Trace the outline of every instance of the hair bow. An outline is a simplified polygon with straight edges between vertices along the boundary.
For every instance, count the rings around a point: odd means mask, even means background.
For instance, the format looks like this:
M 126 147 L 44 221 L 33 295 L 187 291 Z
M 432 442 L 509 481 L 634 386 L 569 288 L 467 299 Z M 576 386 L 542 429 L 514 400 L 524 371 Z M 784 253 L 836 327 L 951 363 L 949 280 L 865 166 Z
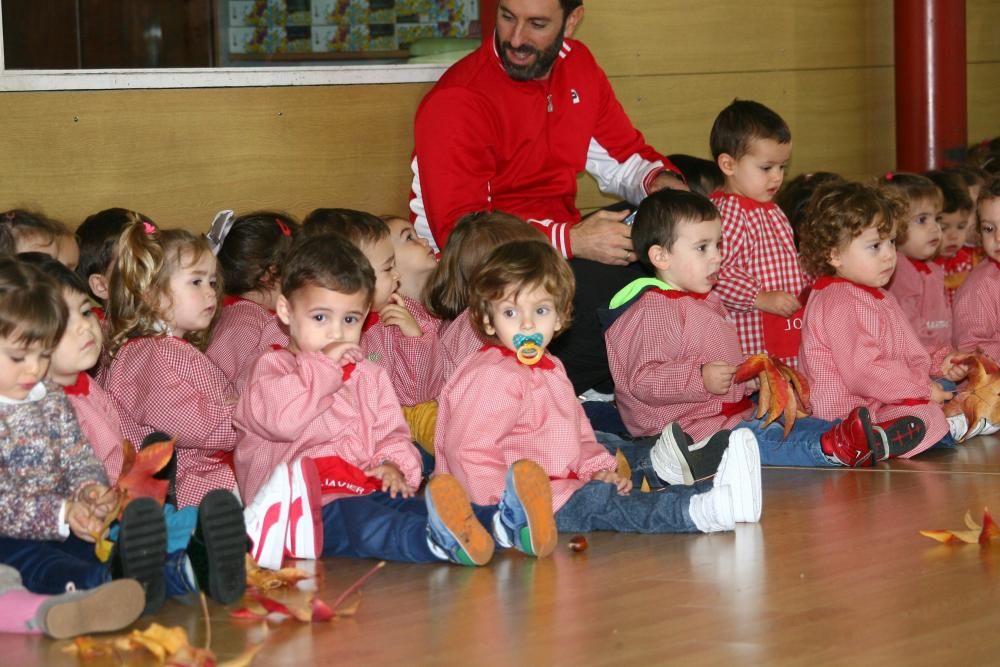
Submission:
M 885 180 L 889 181 L 893 181 L 894 173 L 891 171 L 887 171 L 884 176 Z
M 281 234 L 286 237 L 291 237 L 291 231 L 287 224 L 279 218 L 275 218 L 275 221 L 280 230 Z
M 233 210 L 222 210 L 216 214 L 209 231 L 206 236 L 208 243 L 213 254 L 217 256 L 235 220 L 234 214 Z

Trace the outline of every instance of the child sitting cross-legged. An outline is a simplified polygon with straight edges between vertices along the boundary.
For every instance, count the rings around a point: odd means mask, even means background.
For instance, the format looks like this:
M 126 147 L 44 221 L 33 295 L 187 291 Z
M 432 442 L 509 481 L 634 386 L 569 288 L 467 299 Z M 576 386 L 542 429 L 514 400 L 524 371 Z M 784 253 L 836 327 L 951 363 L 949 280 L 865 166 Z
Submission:
M 963 436 L 967 428 L 964 415 L 946 419 L 940 405 L 952 396 L 930 378 L 931 358 L 894 296 L 884 289 L 898 266 L 894 241 L 897 224 L 905 224 L 906 204 L 901 198 L 858 183 L 824 185 L 812 198 L 803 227 L 801 253 L 806 270 L 818 277 L 808 301 L 804 321 L 802 352 L 803 366 L 811 388 L 811 402 L 815 416 L 832 420 L 859 407 L 866 407 L 875 422 L 914 416 L 925 424 L 925 433 L 918 443 L 900 456 L 911 458 L 946 438 Z
M 630 283 L 610 304 L 617 317 L 606 332 L 606 343 L 621 416 L 633 437 L 660 436 L 649 455 L 659 478 L 673 485 L 712 475 L 726 440 L 711 436 L 723 429 L 746 428 L 755 435 L 764 465 L 833 466 L 869 466 L 892 455 L 905 453 L 901 443 L 917 444 L 919 437 L 899 438 L 900 433 L 921 432 L 918 420 L 910 418 L 887 424 L 873 424 L 867 409 L 859 406 L 830 421 L 808 417 L 797 419 L 786 438 L 782 424 L 755 419 L 749 396 L 756 387 L 733 381 L 737 365 L 743 361 L 737 330 L 714 290 L 721 263 L 721 224 L 717 210 L 705 197 L 687 192 L 666 190 L 650 195 L 639 208 L 631 236 L 641 262 L 656 275 Z
M 469 565 L 483 565 L 493 557 L 495 540 L 541 557 L 553 551 L 556 539 L 546 474 L 530 461 L 517 462 L 507 470 L 507 488 L 490 507 L 472 507 L 462 486 L 450 475 L 436 475 L 427 485 L 424 499 L 413 498 L 420 479 L 420 463 L 386 370 L 364 357 L 358 342 L 376 290 L 375 272 L 362 252 L 337 233 L 304 238 L 292 249 L 284 269 L 276 314 L 289 328 L 289 346 L 261 354 L 241 382 L 240 398 L 232 420 L 240 435 L 235 454 L 237 477 L 244 496 L 255 505 L 268 476 L 278 467 L 307 458 L 315 462 L 322 491 L 322 534 L 312 538 L 323 545 L 322 554 L 425 563 L 448 561 Z M 283 543 L 285 534 L 279 529 L 273 534 Z
M 759 455 L 751 433 L 743 429 L 733 433 L 718 465 L 714 483 L 697 486 L 675 486 L 658 493 L 641 493 L 616 472 L 616 460 L 599 445 L 560 361 L 545 351 L 554 336 L 570 324 L 574 279 L 569 266 L 549 243 L 537 241 L 516 241 L 499 246 L 473 275 L 469 287 L 469 318 L 488 343 L 460 365 L 442 392 L 435 438 L 437 473 L 451 473 L 467 488 L 474 503 L 494 503 L 504 492 L 510 464 L 523 458 L 537 462 L 552 481 L 552 502 L 559 531 L 601 530 L 648 533 L 732 531 L 736 522 L 758 522 L 762 503 Z

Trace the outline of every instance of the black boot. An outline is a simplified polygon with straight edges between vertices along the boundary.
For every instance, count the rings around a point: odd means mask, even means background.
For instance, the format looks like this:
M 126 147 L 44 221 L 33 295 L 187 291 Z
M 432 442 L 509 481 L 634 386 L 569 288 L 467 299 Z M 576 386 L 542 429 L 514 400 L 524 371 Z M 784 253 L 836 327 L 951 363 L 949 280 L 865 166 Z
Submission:
M 223 490 L 214 490 L 205 496 L 199 507 L 197 528 L 187 548 L 187 553 L 200 588 L 208 593 L 211 598 L 223 605 L 232 603 L 241 598 L 246 588 L 245 558 L 248 545 L 246 530 L 241 504 L 231 492 Z
M 143 614 L 153 613 L 161 607 L 165 599 L 164 569 L 166 558 L 166 530 L 161 505 L 149 498 L 133 499 L 126 507 L 119 524 L 118 540 L 113 549 L 110 561 L 112 579 L 129 578 L 139 581 L 145 591 L 146 603 Z

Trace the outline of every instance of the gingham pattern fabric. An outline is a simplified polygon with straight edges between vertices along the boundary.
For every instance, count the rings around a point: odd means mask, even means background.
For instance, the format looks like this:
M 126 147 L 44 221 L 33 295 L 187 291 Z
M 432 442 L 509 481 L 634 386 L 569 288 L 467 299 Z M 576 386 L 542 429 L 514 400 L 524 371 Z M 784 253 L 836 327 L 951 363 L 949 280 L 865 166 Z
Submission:
M 442 322 L 439 336 L 443 354 L 443 380 L 446 381 L 450 378 L 461 363 L 481 349 L 486 342 L 472 326 L 469 320 L 469 311 L 467 309 L 462 311 L 455 320 Z
M 98 314 L 104 343 L 96 365 L 91 371 L 92 376 L 98 384 L 104 387 L 106 383 L 107 374 L 111 363 L 111 358 L 108 352 L 107 344 L 111 337 L 110 321 L 106 317 L 103 309 L 95 308 L 94 312 Z
M 80 489 L 92 482 L 107 484 L 105 472 L 79 428 L 74 413 L 61 388 L 47 380 L 44 384 L 45 394 L 39 399 L 16 403 L 0 402 L 0 527 L 0 536 L 18 539 L 49 540 L 64 540 L 59 531 L 59 516 L 64 501 L 75 497 Z
M 271 349 L 272 345 L 287 346 L 289 342 L 288 336 L 276 315 L 253 301 L 236 297 L 225 297 L 222 311 L 213 331 L 211 341 L 205 352 L 206 356 L 234 383 L 260 353 Z
M 932 261 L 944 270 L 944 283 L 949 305 L 953 305 L 958 290 L 968 277 L 972 270 L 982 262 L 985 256 L 982 250 L 977 247 L 962 246 L 953 258 L 938 257 Z
M 385 325 L 380 319 L 365 329 L 361 336 L 360 345 L 368 360 L 376 363 L 386 370 L 401 405 L 411 406 L 436 398 L 444 383 L 443 375 L 445 366 L 438 334 L 440 322 L 429 315 L 419 303 L 404 297 L 404 304 L 424 333 L 418 337 L 408 337 L 395 325 Z
M 949 431 L 941 406 L 927 401 L 930 395 L 930 356 L 920 342 L 892 294 L 880 289 L 864 287 L 839 279 L 821 278 L 816 282 L 807 305 L 800 358 L 810 386 L 813 416 L 827 420 L 842 419 L 855 407 L 866 406 L 876 424 L 910 414 L 924 420 L 927 430 L 924 440 L 904 457 L 913 457 L 937 442 Z
M 976 267 L 957 292 L 954 307 L 954 344 L 957 349 L 964 351 L 978 350 L 990 356 L 995 360 L 1000 361 L 1000 266 L 995 260 L 987 260 Z
M 940 266 L 931 262 L 923 262 L 900 255 L 897 262 L 896 270 L 887 288 L 896 298 L 902 311 L 916 333 L 918 338 L 932 356 L 937 356 L 941 348 L 950 348 L 952 339 L 953 315 L 945 293 L 944 280 L 944 272 Z
M 618 409 L 629 432 L 635 437 L 659 435 L 667 424 L 677 421 L 688 434 L 699 441 L 750 416 L 751 409 L 726 418 L 721 413 L 723 403 L 737 403 L 749 392 L 746 384 L 734 384 L 725 396 L 711 394 L 705 389 L 701 371 L 702 365 L 716 360 L 739 364 L 743 359 L 736 328 L 717 296 L 711 293 L 705 300 L 677 294 L 687 294 L 675 292 L 672 298 L 660 290 L 648 290 L 604 334 Z
M 247 504 L 251 501 L 279 463 L 292 461 L 304 454 L 313 457 L 338 456 L 364 471 L 387 460 L 397 465 L 414 489 L 420 484 L 421 463 L 387 374 L 376 364 L 364 361 L 356 365 L 345 381 L 343 369 L 321 353 L 304 353 L 296 355 L 285 349 L 273 350 L 258 357 L 241 383 L 240 398 L 233 416 L 233 423 L 239 435 L 234 460 L 242 496 Z M 327 496 L 325 502 L 340 496 Z
M 223 373 L 203 354 L 188 342 L 172 336 L 134 338 L 121 347 L 113 359 L 108 375 L 106 388 L 119 412 L 125 437 L 138 447 L 146 435 L 154 431 L 161 431 L 176 437 L 177 467 L 176 491 L 179 507 L 198 505 L 205 494 L 214 489 L 234 489 L 235 477 L 230 461 L 237 437 L 231 423 L 235 400 L 233 387 Z
M 539 464 L 552 479 L 553 507 L 555 512 L 598 471 L 616 469 L 615 459 L 599 444 L 559 360 L 549 355 L 555 367 L 547 369 L 522 365 L 512 354 L 491 345 L 468 358 L 456 371 L 441 393 L 435 437 L 436 473 L 449 473 L 455 476 L 467 491 L 472 502 L 481 505 L 496 505 L 503 493 L 507 470 L 516 460 L 529 459 Z
M 75 384 L 63 388 L 74 410 L 81 429 L 91 446 L 95 454 L 103 463 L 109 480 L 114 484 L 120 474 L 123 461 L 122 443 L 124 438 L 120 418 L 111 398 L 102 388 L 85 373 L 80 373 Z
M 788 221 L 781 209 L 772 203 L 762 203 L 736 194 L 716 192 L 710 196 L 721 215 L 723 236 L 723 261 L 715 291 L 734 318 L 744 355 L 760 354 L 765 351 L 760 311 L 755 308 L 754 301 L 759 292 L 781 290 L 798 297 L 805 286 L 805 278 L 800 265 L 792 231 Z M 788 357 L 785 362 L 797 365 L 798 359 Z

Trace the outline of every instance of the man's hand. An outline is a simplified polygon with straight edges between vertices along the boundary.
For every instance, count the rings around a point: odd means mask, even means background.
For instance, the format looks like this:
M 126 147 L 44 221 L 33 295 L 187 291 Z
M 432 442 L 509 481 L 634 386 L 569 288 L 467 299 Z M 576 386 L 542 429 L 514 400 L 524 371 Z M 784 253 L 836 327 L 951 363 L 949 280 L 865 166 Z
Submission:
M 573 256 L 612 265 L 624 266 L 636 260 L 631 239 L 631 228 L 622 222 L 630 211 L 617 212 L 602 210 L 593 213 L 571 227 L 569 231 Z
M 650 194 L 659 190 L 666 189 L 671 189 L 689 191 L 687 184 L 683 182 L 679 176 L 672 172 L 664 171 L 657 176 L 650 185 L 649 190 Z
M 802 307 L 798 299 L 793 295 L 785 291 L 777 290 L 775 291 L 759 292 L 755 300 L 755 307 L 762 311 L 785 317 L 789 317 Z

